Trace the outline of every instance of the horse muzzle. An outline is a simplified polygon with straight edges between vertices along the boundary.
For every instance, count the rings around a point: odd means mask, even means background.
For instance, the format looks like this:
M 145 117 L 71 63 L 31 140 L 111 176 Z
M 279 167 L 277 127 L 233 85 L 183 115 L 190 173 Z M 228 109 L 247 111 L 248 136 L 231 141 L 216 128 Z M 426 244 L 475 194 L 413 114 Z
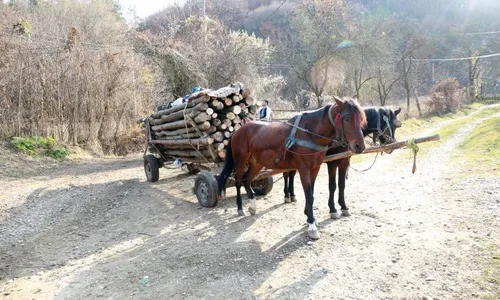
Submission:
M 361 146 L 359 143 L 355 143 L 353 147 L 351 147 L 354 153 L 359 154 L 363 152 L 365 148 L 366 147 Z

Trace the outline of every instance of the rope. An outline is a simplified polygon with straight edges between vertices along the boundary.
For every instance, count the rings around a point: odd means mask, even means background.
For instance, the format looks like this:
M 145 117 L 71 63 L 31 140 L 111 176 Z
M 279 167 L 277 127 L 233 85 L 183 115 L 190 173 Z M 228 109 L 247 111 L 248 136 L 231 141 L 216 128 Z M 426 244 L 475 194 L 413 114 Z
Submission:
M 415 142 L 415 138 L 411 138 L 407 140 L 406 144 L 407 148 L 411 150 L 413 153 L 414 158 L 413 161 L 412 174 L 414 174 L 416 170 L 416 157 L 419 150 L 419 148 L 417 144 Z
M 350 163 L 349 166 L 349 167 L 355 171 L 358 172 L 365 172 L 371 169 L 374 165 L 378 156 L 378 154 L 381 152 L 377 152 L 377 153 L 372 164 L 369 168 L 362 170 L 356 170 L 355 167 L 354 169 Z

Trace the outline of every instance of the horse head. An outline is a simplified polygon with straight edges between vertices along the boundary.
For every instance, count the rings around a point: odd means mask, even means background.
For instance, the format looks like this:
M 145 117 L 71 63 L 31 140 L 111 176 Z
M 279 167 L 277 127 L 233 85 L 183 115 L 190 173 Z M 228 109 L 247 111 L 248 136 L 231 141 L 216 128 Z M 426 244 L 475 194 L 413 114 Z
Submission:
M 337 137 L 340 142 L 347 143 L 352 151 L 359 154 L 363 152 L 365 148 L 364 136 L 362 131 L 362 127 L 366 126 L 366 116 L 356 100 L 351 98 L 346 98 L 342 99 L 334 97 L 336 104 L 338 107 L 338 113 L 334 116 L 336 125 Z
M 381 133 L 378 137 L 382 144 L 387 144 L 396 141 L 396 129 L 401 127 L 402 123 L 398 119 L 397 115 L 401 112 L 401 107 L 395 110 L 384 107 L 379 108 L 380 122 L 380 129 Z

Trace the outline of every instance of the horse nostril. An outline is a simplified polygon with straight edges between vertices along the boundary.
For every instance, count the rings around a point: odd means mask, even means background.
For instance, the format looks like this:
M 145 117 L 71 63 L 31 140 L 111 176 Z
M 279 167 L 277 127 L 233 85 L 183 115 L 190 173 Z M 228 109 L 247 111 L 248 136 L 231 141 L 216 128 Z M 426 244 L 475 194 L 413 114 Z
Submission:
M 357 142 L 355 145 L 355 152 L 357 153 L 361 153 L 362 151 L 361 147 Z

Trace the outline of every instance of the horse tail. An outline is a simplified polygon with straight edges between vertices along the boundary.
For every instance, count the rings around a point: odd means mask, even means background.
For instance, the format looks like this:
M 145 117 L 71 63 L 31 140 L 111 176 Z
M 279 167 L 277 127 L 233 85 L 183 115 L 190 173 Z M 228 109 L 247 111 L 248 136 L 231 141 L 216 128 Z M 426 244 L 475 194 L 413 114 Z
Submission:
M 218 195 L 222 197 L 222 192 L 226 190 L 226 183 L 234 168 L 234 162 L 232 153 L 231 142 L 231 138 L 226 148 L 226 156 L 224 165 L 223 169 L 219 175 L 217 179 L 218 187 Z

